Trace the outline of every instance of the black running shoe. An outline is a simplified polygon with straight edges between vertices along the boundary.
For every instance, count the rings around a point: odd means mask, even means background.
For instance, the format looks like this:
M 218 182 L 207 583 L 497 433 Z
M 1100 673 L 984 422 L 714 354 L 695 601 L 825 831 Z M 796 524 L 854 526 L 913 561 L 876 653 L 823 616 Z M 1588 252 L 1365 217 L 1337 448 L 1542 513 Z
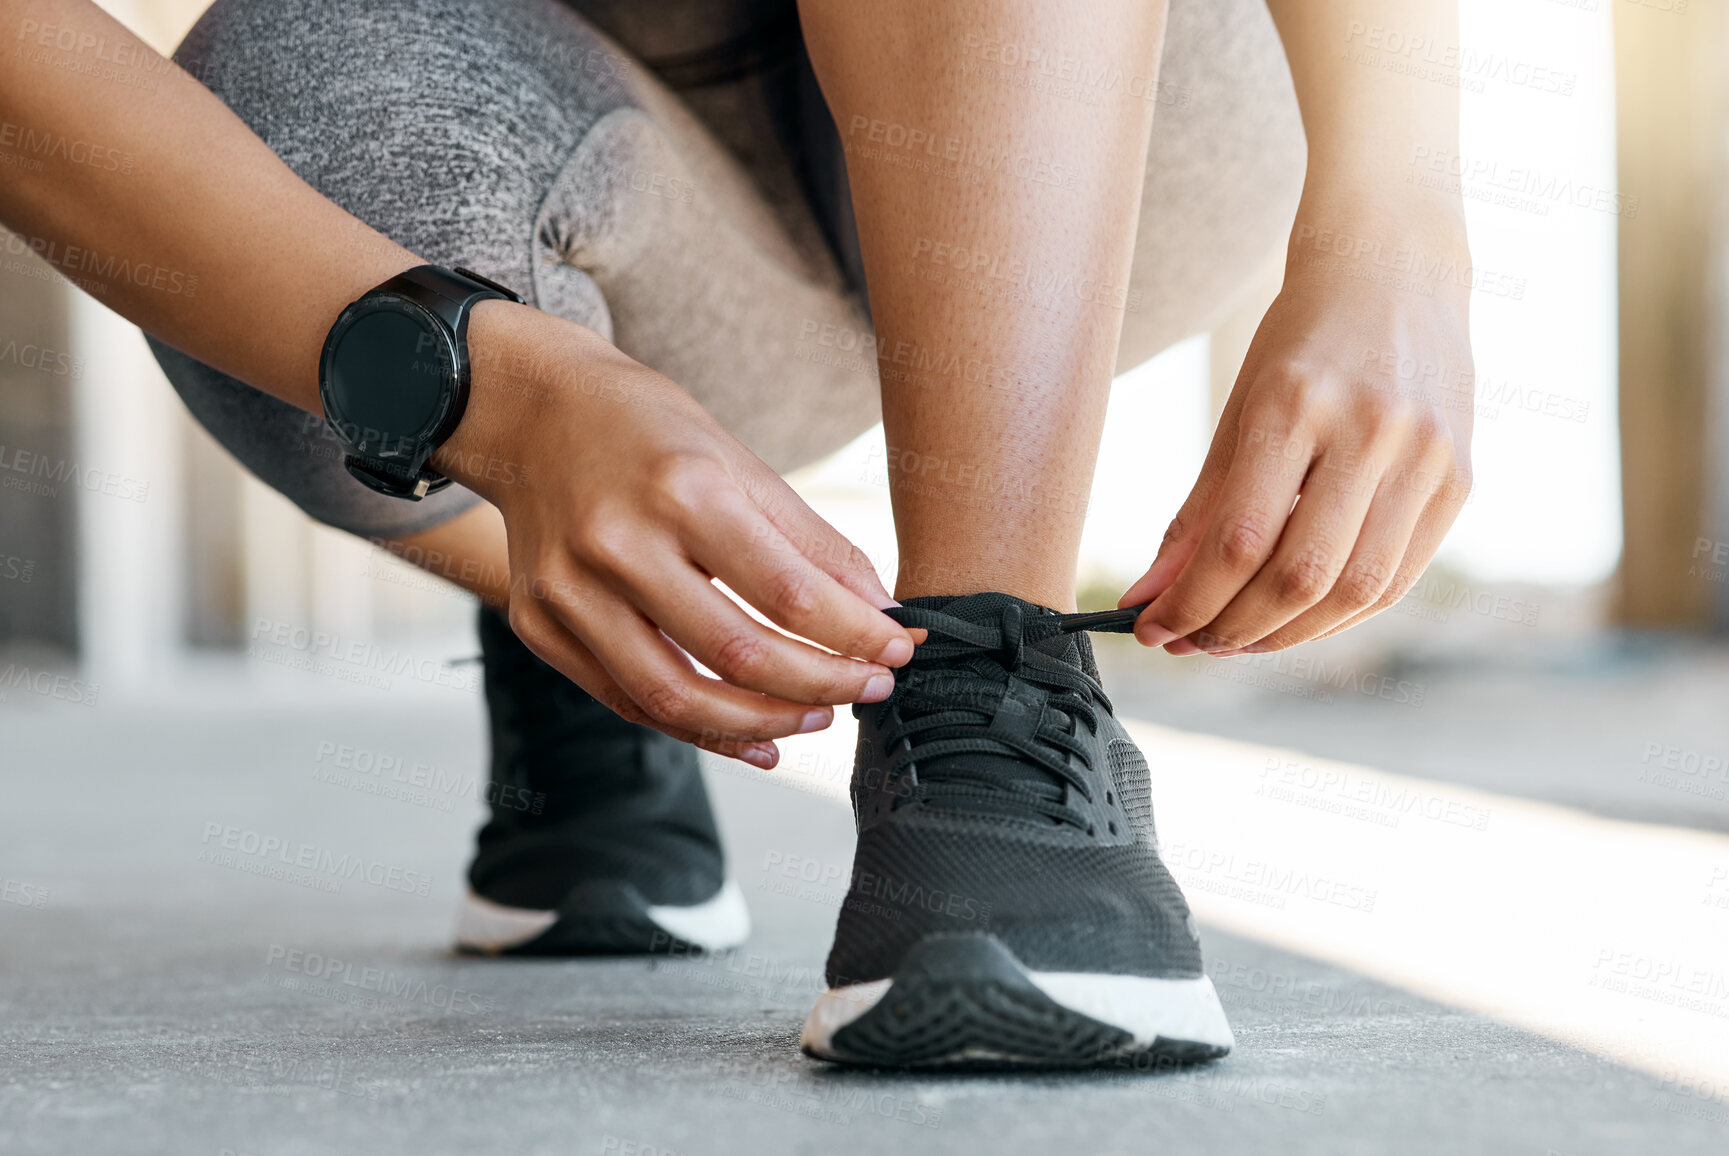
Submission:
M 741 943 L 749 934 L 749 917 L 741 891 L 725 876 L 722 850 L 693 747 L 619 717 L 532 653 L 516 636 L 501 613 L 483 608 L 479 622 L 491 732 L 490 821 L 481 829 L 457 932 L 458 950 L 491 954 L 583 955 L 664 951 L 674 939 L 714 952 Z
M 1235 1042 L 1213 987 L 1203 971 L 1196 928 L 1180 890 L 1158 856 L 1145 758 L 1112 715 L 1084 630 L 1130 631 L 1136 610 L 1065 616 L 1003 593 L 913 600 L 889 614 L 904 625 L 929 631 L 887 701 L 855 707 L 860 726 L 852 790 L 859 836 L 852 877 L 827 966 L 828 988 L 806 1020 L 800 1044 L 807 1055 L 846 1063 L 892 1067 L 1086 1066 L 1115 1063 L 1184 1062 L 1224 1056 Z

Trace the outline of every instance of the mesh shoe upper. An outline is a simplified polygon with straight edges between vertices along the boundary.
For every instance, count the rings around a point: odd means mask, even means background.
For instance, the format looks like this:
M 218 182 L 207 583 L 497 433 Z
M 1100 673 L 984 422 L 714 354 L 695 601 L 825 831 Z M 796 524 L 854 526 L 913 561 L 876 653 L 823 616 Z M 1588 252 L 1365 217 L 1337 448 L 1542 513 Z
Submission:
M 492 742 L 492 773 L 487 795 L 491 818 L 482 829 L 468 879 L 475 892 L 502 905 L 537 910 L 555 910 L 572 889 L 587 882 L 618 881 L 630 884 L 651 904 L 692 905 L 714 897 L 724 880 L 721 846 L 693 747 L 619 717 L 528 650 L 497 611 L 482 609 L 479 623 Z
M 1031 969 L 1185 978 L 1202 974 L 1198 945 L 1186 901 L 1157 855 L 1146 763 L 1115 717 L 1100 684 L 1085 629 L 1126 630 L 1134 614 L 1063 615 L 1007 595 L 991 593 L 957 598 L 913 599 L 893 614 L 905 624 L 930 630 L 887 701 L 854 708 L 860 724 L 852 793 L 860 833 L 851 887 L 841 911 L 827 971 L 831 987 L 889 977 L 911 945 L 932 934 L 989 932 Z

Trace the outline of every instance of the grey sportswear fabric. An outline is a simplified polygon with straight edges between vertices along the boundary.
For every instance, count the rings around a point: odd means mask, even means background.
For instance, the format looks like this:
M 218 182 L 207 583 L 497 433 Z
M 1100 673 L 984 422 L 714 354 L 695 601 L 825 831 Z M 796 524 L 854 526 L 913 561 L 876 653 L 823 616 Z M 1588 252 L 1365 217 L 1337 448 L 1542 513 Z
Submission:
M 301 177 L 354 215 L 433 263 L 465 265 L 520 290 L 531 304 L 597 329 L 633 357 L 674 379 L 774 469 L 791 470 L 833 451 L 880 419 L 878 388 L 842 166 L 843 143 L 810 78 L 790 0 L 217 0 L 177 53 Z M 1287 68 L 1262 0 L 1172 0 L 1119 369 L 1213 324 L 1287 232 L 1301 185 L 1304 147 Z M 398 537 L 430 529 L 480 501 L 457 485 L 416 504 L 375 494 L 351 478 L 323 422 L 153 340 L 156 356 L 193 415 L 248 468 L 316 519 L 363 536 Z M 1085 89 L 1053 98 L 1091 100 Z M 1002 69 L 1004 84 L 1028 80 Z

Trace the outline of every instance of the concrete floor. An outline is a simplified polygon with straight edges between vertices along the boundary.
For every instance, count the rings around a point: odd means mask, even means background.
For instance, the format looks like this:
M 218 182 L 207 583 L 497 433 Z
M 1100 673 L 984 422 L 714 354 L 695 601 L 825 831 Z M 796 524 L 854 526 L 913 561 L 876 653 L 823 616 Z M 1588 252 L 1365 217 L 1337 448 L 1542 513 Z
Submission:
M 458 692 L 252 695 L 233 689 L 151 705 L 84 708 L 24 694 L 0 706 L 4 793 L 0 837 L 0 1150 L 9 1153 L 611 1153 L 657 1156 L 739 1152 L 1147 1152 L 1475 1153 L 1723 1153 L 1729 1106 L 1486 1018 L 1434 1004 L 1344 970 L 1204 927 L 1207 957 L 1240 1042 L 1230 1059 L 1196 1070 L 1022 1077 L 901 1077 L 838 1071 L 801 1058 L 795 1036 L 819 981 L 840 888 L 787 886 L 770 866 L 798 856 L 846 870 L 851 817 L 831 800 L 735 774 L 710 774 L 737 877 L 750 899 L 759 930 L 739 953 L 710 961 L 498 962 L 455 959 L 444 951 L 477 806 L 470 777 L 483 773 L 479 702 Z M 1593 714 L 1585 740 L 1554 724 L 1553 704 L 1580 696 L 1612 706 L 1621 692 L 1662 681 L 1706 695 L 1719 660 L 1685 658 L 1617 673 L 1508 675 L 1549 712 L 1515 709 L 1493 681 L 1434 672 L 1425 710 L 1392 716 L 1376 701 L 1305 711 L 1286 694 L 1168 672 L 1116 678 L 1119 711 L 1171 724 L 1267 738 L 1408 773 L 1491 784 L 1502 791 L 1722 830 L 1717 803 L 1628 784 L 1648 740 L 1729 745 L 1696 715 Z M 222 850 L 225 839 L 242 848 L 271 840 L 364 858 L 378 883 L 313 873 L 292 880 L 257 873 L 270 857 Z M 395 758 L 419 787 L 379 770 L 330 781 L 345 746 L 371 767 Z M 1566 750 L 1588 739 L 1597 761 L 1568 779 Z

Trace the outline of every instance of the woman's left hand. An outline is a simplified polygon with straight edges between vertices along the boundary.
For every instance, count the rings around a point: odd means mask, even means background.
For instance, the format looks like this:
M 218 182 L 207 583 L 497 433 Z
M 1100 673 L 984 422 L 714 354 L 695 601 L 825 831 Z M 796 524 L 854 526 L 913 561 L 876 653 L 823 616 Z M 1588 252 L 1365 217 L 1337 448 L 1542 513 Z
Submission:
M 1470 260 L 1461 235 L 1451 242 L 1363 243 L 1374 231 L 1306 227 L 1300 213 L 1282 290 L 1257 331 L 1195 486 L 1173 521 L 1149 570 L 1125 593 L 1118 606 L 1152 603 L 1136 622 L 1137 639 L 1179 655 L 1273 651 L 1336 632 L 1391 606 L 1418 580 L 1469 495 L 1474 382 L 1468 326 Z

